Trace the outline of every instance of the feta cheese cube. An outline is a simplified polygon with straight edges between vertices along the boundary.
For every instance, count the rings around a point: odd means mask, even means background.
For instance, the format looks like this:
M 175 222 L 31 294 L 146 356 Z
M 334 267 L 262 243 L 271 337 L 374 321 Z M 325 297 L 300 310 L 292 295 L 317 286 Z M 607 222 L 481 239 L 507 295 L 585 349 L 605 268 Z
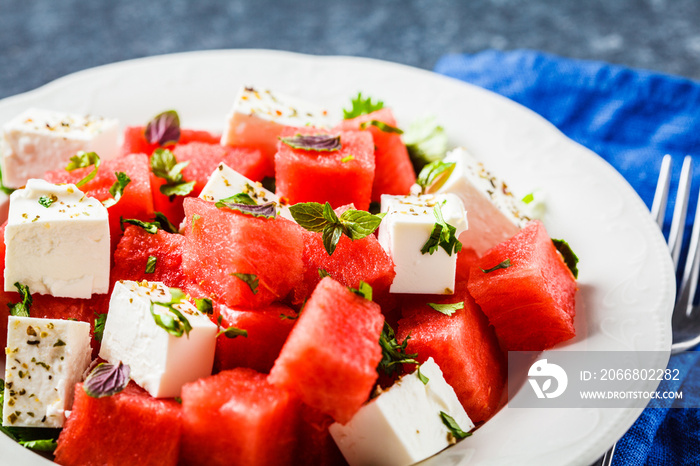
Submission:
M 25 427 L 62 427 L 66 417 L 65 409 L 71 408 L 75 384 L 80 381 L 91 360 L 90 333 L 90 324 L 77 321 L 10 316 L 8 320 L 8 335 L 6 353 L 4 402 L 2 424 L 6 426 Z
M 239 92 L 234 102 L 233 108 L 227 118 L 227 123 L 222 136 L 221 145 L 239 145 L 260 148 L 266 155 L 273 156 L 277 149 L 278 137 L 283 127 L 288 126 L 300 127 L 309 125 L 317 127 L 328 127 L 332 126 L 326 111 L 320 107 L 289 96 L 265 90 L 259 90 L 249 87 L 244 87 Z
M 116 157 L 119 151 L 119 124 L 117 120 L 91 115 L 78 115 L 33 108 L 27 110 L 4 125 L 1 145 L 3 182 L 7 187 L 17 188 L 23 186 L 28 179 L 42 177 L 46 171 L 56 170 L 64 168 L 71 157 L 81 151 L 96 152 L 104 161 Z
M 436 192 L 443 193 L 453 193 L 459 196 L 469 213 L 469 228 L 459 238 L 465 247 L 473 248 L 480 255 L 492 247 L 512 237 L 523 226 L 531 219 L 524 214 L 527 212 L 525 204 L 514 196 L 509 190 L 506 183 L 491 173 L 471 154 L 465 148 L 456 148 L 448 153 L 443 161 L 456 163 L 449 177 L 439 188 Z
M 130 366 L 132 379 L 155 397 L 179 397 L 182 385 L 211 374 L 218 327 L 205 315 L 201 313 L 189 302 L 184 299 L 173 305 L 187 320 L 192 328 L 189 333 L 176 336 L 157 324 L 155 315 L 165 321 L 176 316 L 168 308 L 157 303 L 170 303 L 173 299 L 169 288 L 159 282 L 118 281 L 115 285 L 111 297 L 99 356 L 114 365 L 120 361 Z
M 444 412 L 453 418 L 460 429 L 468 433 L 474 425 L 461 405 L 452 387 L 445 382 L 441 369 L 430 357 L 420 368 L 421 374 L 429 379 L 426 385 L 421 382 L 416 372 L 402 377 L 398 382 L 362 407 L 346 425 L 335 423 L 329 427 L 330 433 L 350 466 L 368 465 L 405 466 L 420 461 L 437 453 L 455 441 L 452 434 L 442 420 L 440 412 Z
M 49 294 L 60 297 L 89 298 L 94 293 L 107 293 L 109 289 L 110 257 L 110 235 L 107 210 L 98 200 L 88 197 L 72 184 L 56 185 L 43 180 L 32 179 L 27 182 L 26 188 L 17 190 L 11 194 L 7 226 L 4 235 L 6 254 L 4 274 L 4 291 L 15 291 L 14 283 L 18 282 L 29 287 L 31 293 Z
M 277 207 L 277 215 L 279 215 L 293 221 L 293 218 L 286 203 L 282 202 L 279 196 L 262 187 L 261 183 L 253 181 L 227 166 L 226 164 L 221 163 L 208 179 L 207 183 L 198 197 L 207 201 L 214 202 L 241 193 L 249 194 L 258 204 L 263 204 L 269 202 L 275 202 Z
M 466 214 L 461 200 L 455 194 L 426 194 L 405 196 L 381 195 L 381 211 L 387 213 L 379 226 L 378 241 L 394 261 L 396 274 L 389 291 L 393 293 L 445 294 L 454 294 L 457 254 L 448 255 L 446 251 L 440 247 L 432 254 L 422 254 L 421 250 L 429 238 L 437 220 L 434 213 L 435 206 L 439 207 L 445 222 L 455 227 L 457 236 L 467 229 Z

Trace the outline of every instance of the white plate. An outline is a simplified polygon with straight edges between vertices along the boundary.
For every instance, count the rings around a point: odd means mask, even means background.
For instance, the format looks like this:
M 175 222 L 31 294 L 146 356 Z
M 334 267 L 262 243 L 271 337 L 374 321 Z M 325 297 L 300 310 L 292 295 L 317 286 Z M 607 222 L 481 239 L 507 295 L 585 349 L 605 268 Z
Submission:
M 124 124 L 142 124 L 164 109 L 177 109 L 184 127 L 221 130 L 238 88 L 243 85 L 266 87 L 322 104 L 340 116 L 340 111 L 358 91 L 380 99 L 393 108 L 401 126 L 426 113 L 436 114 L 447 130 L 452 145 L 464 145 L 494 171 L 506 179 L 517 196 L 539 188 L 546 193 L 548 211 L 544 221 L 551 237 L 567 239 L 581 259 L 576 323 L 577 337 L 559 349 L 566 350 L 640 350 L 668 352 L 671 343 L 670 314 L 675 293 L 675 279 L 665 243 L 641 200 L 621 176 L 600 157 L 572 141 L 536 114 L 502 97 L 473 86 L 423 70 L 368 59 L 344 57 L 319 57 L 264 50 L 229 50 L 166 55 L 113 64 L 69 75 L 34 91 L 0 101 L 0 125 L 30 106 L 116 117 Z M 439 464 L 500 465 L 546 464 L 589 465 L 630 427 L 642 409 L 517 409 L 505 407 L 474 435 L 438 456 Z M 1 436 L 2 464 L 40 465 L 48 462 Z M 650 362 L 652 367 L 666 367 L 667 356 Z

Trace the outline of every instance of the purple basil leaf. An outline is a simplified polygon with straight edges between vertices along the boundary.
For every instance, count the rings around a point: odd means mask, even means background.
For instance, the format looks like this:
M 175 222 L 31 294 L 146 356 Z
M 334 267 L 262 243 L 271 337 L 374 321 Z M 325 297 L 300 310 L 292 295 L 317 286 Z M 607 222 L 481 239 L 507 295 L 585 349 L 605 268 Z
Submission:
M 181 134 L 179 117 L 176 111 L 170 110 L 159 114 L 148 123 L 145 129 L 145 136 L 148 142 L 152 144 L 158 144 L 164 146 L 174 144 L 178 142 Z
M 307 135 L 297 134 L 293 137 L 285 138 L 281 138 L 281 141 L 291 147 L 297 149 L 320 151 L 336 151 L 341 149 L 341 145 L 340 136 L 324 135 L 325 134 L 313 135 Z
M 101 363 L 88 375 L 83 385 L 84 392 L 94 398 L 100 398 L 114 395 L 122 391 L 128 385 L 130 378 L 130 367 L 121 362 L 117 365 L 106 363 Z
M 275 218 L 276 214 L 276 202 L 270 202 L 260 205 L 250 205 L 232 202 L 228 201 L 225 199 L 216 202 L 215 207 L 220 208 L 225 207 L 249 215 L 256 217 Z

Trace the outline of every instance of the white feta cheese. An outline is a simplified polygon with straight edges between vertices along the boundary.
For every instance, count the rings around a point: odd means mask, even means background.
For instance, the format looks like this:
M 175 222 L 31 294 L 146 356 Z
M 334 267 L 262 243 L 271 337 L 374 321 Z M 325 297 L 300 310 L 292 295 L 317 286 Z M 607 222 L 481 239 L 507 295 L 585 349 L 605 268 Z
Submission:
M 45 172 L 64 168 L 71 157 L 81 151 L 96 152 L 104 161 L 116 157 L 119 151 L 119 124 L 117 120 L 91 115 L 78 115 L 33 108 L 27 110 L 4 125 L 1 149 L 2 153 L 2 167 L 3 183 L 10 188 L 22 187 L 29 178 L 41 178 Z
M 83 373 L 89 365 L 91 360 L 90 333 L 90 324 L 77 321 L 10 316 L 8 322 L 8 337 L 6 351 L 4 403 L 2 424 L 6 426 L 25 427 L 62 427 L 66 417 L 65 410 L 72 405 L 75 384 L 82 380 Z
M 6 254 L 4 274 L 4 291 L 16 291 L 14 284 L 18 282 L 29 287 L 31 293 L 49 294 L 60 297 L 89 298 L 94 293 L 100 294 L 108 292 L 110 267 L 110 234 L 107 210 L 99 201 L 84 194 L 73 184 L 56 185 L 43 180 L 32 179 L 27 181 L 26 188 L 17 190 L 11 194 L 8 221 L 4 235 Z
M 456 228 L 455 236 L 459 236 L 467 227 L 466 214 L 461 200 L 455 194 L 426 194 L 405 196 L 381 195 L 381 212 L 387 213 L 379 226 L 378 241 L 393 259 L 396 275 L 389 291 L 394 293 L 454 294 L 457 254 L 448 255 L 446 251 L 440 247 L 432 254 L 427 253 L 423 254 L 421 250 L 429 238 L 436 222 L 435 207 L 439 207 L 445 222 Z
M 113 364 L 121 362 L 130 366 L 132 379 L 155 397 L 179 397 L 182 385 L 212 374 L 217 326 L 185 299 L 173 305 L 186 319 L 192 327 L 188 334 L 184 333 L 180 336 L 175 336 L 156 323 L 154 314 L 164 321 L 177 316 L 167 308 L 157 303 L 170 303 L 173 298 L 169 288 L 159 282 L 118 281 L 115 285 L 110 301 L 108 316 L 106 320 L 99 356 Z
M 232 169 L 222 162 L 208 179 L 207 183 L 198 197 L 207 201 L 214 202 L 241 193 L 249 194 L 258 204 L 263 204 L 269 202 L 275 202 L 277 207 L 277 214 L 290 220 L 294 220 L 287 205 L 281 201 L 279 196 L 262 187 L 261 183 L 252 181 L 243 175 Z
M 443 421 L 440 412 L 450 415 L 462 431 L 469 432 L 474 425 L 461 405 L 452 387 L 445 382 L 441 369 L 430 357 L 420 368 L 421 374 L 429 379 L 426 385 L 421 382 L 416 372 L 401 378 L 398 382 L 362 407 L 346 425 L 335 423 L 329 427 L 330 433 L 347 461 L 352 466 L 376 465 L 395 466 L 406 466 L 422 460 L 437 453 L 454 442 L 452 434 Z
M 249 146 L 259 148 L 267 155 L 274 156 L 277 150 L 278 137 L 284 126 L 292 126 L 299 127 L 303 126 L 328 127 L 332 126 L 327 115 L 327 111 L 317 106 L 293 97 L 265 90 L 259 90 L 249 87 L 244 87 L 239 92 L 234 102 L 233 108 L 227 118 L 227 123 L 222 136 L 221 145 L 230 145 Z
M 456 163 L 450 175 L 436 192 L 443 193 L 453 193 L 459 196 L 469 214 L 469 229 L 462 233 L 459 239 L 465 247 L 472 248 L 480 255 L 492 247 L 508 239 L 518 232 L 530 219 L 525 214 L 527 208 L 523 202 L 513 196 L 505 182 L 500 179 L 487 170 L 479 161 L 464 148 L 456 148 L 448 153 L 443 161 L 447 163 Z

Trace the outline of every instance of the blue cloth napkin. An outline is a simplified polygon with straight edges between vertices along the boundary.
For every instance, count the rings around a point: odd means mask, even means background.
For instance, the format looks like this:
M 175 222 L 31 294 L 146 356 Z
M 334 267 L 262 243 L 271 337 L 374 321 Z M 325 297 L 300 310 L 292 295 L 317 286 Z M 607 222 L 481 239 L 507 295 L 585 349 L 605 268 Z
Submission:
M 591 149 L 605 159 L 623 175 L 650 208 L 652 202 L 662 156 L 667 153 L 673 156 L 673 181 L 678 178 L 682 159 L 687 153 L 698 157 L 693 163 L 694 179 L 688 224 L 692 223 L 695 201 L 700 183 L 700 84 L 686 79 L 598 62 L 567 59 L 533 51 L 522 50 L 509 52 L 487 51 L 471 55 L 449 55 L 441 58 L 436 65 L 435 71 L 485 88 L 503 95 L 533 110 L 551 122 L 570 138 Z M 700 465 L 700 409 L 667 408 L 653 401 L 618 443 L 613 465 Z M 700 406 L 700 352 L 693 351 L 671 358 L 668 368 L 679 369 L 682 381 L 661 383 L 660 390 L 683 390 L 683 406 Z M 675 181 L 671 187 L 673 193 L 676 188 Z

